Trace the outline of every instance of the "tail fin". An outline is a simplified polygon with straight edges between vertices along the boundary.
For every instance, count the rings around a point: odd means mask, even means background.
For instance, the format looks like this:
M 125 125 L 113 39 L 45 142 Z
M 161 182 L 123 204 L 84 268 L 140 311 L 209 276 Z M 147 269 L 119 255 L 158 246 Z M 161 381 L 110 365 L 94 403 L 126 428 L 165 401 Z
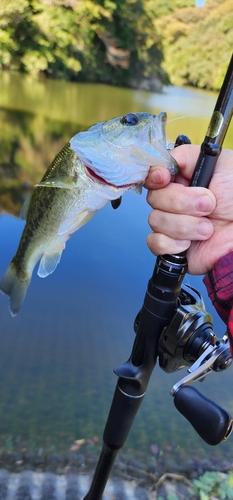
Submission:
M 14 264 L 11 262 L 4 275 L 0 281 L 0 290 L 5 294 L 9 296 L 9 307 L 11 315 L 14 316 L 17 314 L 23 303 L 27 292 L 28 287 L 30 283 L 30 277 L 26 280 L 21 280 L 17 274 L 15 268 Z

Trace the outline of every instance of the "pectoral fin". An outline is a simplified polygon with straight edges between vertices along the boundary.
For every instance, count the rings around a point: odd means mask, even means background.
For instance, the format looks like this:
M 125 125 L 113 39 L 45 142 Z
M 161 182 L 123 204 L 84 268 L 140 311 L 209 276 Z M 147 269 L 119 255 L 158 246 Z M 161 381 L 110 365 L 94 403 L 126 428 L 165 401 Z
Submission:
M 77 178 L 73 177 L 67 177 L 63 176 L 65 177 L 55 178 L 51 178 L 47 180 L 41 182 L 35 185 L 35 187 L 43 187 L 56 188 L 71 189 L 75 189 L 76 187 L 74 183 L 75 182 L 77 181 Z
M 58 234 L 59 236 L 63 235 L 67 233 L 70 235 L 73 233 L 90 220 L 95 213 L 96 212 L 83 211 L 83 212 L 77 215 L 73 216 L 71 215 L 67 220 L 63 221 L 58 230 Z

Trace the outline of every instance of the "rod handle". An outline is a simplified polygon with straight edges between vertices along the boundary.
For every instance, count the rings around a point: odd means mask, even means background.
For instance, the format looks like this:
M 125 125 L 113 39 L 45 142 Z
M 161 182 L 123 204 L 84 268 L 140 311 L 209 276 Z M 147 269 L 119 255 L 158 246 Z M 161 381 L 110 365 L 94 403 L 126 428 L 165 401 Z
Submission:
M 221 151 L 221 147 L 204 142 L 201 146 L 201 150 L 190 182 L 190 186 L 195 187 L 208 187 L 214 171 L 214 169 Z
M 114 450 L 119 450 L 124 444 L 126 440 L 135 417 L 140 405 L 143 399 L 144 394 L 137 397 L 133 397 L 125 393 L 120 389 L 118 381 L 115 391 L 112 403 L 106 424 L 103 437 L 104 442 L 107 447 Z

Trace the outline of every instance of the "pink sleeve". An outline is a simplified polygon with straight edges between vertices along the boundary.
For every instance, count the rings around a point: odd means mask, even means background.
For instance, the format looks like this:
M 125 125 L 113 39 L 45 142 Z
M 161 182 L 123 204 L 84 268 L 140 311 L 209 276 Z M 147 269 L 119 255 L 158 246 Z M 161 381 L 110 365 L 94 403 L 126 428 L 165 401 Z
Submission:
M 228 327 L 228 333 L 231 346 L 231 352 L 233 356 L 233 252 L 232 252 L 220 258 L 213 270 L 208 273 L 203 280 L 207 289 L 210 298 L 218 314 Z

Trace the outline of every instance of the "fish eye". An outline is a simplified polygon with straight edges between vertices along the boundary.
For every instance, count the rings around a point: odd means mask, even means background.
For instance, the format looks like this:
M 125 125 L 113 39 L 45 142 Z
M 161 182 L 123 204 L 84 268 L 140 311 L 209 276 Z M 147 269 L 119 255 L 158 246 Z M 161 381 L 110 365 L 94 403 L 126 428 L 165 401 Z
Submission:
M 120 123 L 126 125 L 136 125 L 138 123 L 139 119 L 137 115 L 133 113 L 128 113 L 121 118 Z

